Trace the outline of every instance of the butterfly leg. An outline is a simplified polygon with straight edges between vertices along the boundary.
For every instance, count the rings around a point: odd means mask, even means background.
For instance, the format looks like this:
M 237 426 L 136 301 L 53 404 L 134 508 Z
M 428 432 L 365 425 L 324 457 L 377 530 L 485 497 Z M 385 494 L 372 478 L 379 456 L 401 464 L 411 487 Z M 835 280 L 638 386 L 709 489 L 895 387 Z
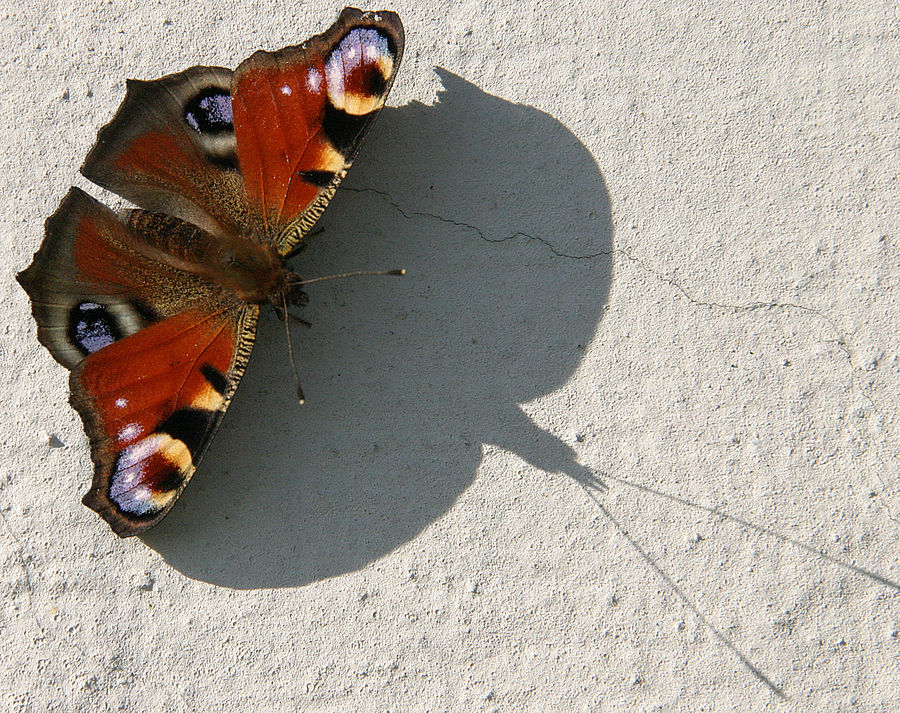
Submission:
M 313 327 L 312 323 L 290 312 L 289 307 L 291 303 L 287 303 L 287 307 L 280 305 L 272 305 L 279 320 L 284 321 L 289 318 L 296 322 L 301 324 L 308 328 Z
M 288 317 L 308 328 L 310 328 L 313 326 L 312 323 L 297 316 L 291 313 L 288 313 Z

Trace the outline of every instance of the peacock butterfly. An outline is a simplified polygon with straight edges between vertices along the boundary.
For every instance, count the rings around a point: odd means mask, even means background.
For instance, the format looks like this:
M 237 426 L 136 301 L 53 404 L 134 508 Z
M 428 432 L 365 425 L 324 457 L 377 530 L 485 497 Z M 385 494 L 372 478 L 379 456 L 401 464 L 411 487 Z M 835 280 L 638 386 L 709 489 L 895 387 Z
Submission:
M 199 66 L 152 81 L 128 81 L 125 99 L 110 123 L 101 129 L 80 173 L 138 206 L 120 216 L 74 186 L 46 223 L 44 240 L 30 266 L 16 277 L 30 297 L 39 340 L 61 364 L 70 370 L 70 401 L 83 420 L 95 468 L 92 486 L 83 498 L 123 538 L 148 530 L 165 516 L 194 473 L 229 404 L 250 357 L 261 304 L 271 303 L 277 308 L 301 302 L 301 279 L 284 265 L 334 195 L 389 92 L 403 52 L 404 31 L 397 14 L 345 8 L 327 32 L 276 52 L 258 51 L 233 70 Z

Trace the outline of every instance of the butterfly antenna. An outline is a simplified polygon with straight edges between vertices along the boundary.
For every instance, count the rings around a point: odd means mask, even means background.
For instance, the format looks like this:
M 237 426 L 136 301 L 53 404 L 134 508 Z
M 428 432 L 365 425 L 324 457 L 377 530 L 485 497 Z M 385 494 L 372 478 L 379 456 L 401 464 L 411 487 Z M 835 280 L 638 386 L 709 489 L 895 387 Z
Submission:
M 349 277 L 364 276 L 382 276 L 391 275 L 402 276 L 406 274 L 406 269 L 394 269 L 383 271 L 358 271 L 348 272 L 292 282 L 288 284 L 301 286 L 329 280 L 340 279 Z
M 285 294 L 282 294 L 283 304 L 283 319 L 285 327 L 289 357 L 295 379 L 298 400 L 301 405 L 305 403 L 305 396 L 303 392 L 293 351 L 292 341 L 289 324 L 290 322 L 288 310 L 287 298 Z

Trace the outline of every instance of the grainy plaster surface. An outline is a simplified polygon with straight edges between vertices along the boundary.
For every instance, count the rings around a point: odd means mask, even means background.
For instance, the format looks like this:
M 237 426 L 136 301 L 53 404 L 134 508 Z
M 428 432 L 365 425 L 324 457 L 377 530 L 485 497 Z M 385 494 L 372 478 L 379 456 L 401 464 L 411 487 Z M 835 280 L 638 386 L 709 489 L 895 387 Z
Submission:
M 296 344 L 309 403 L 297 406 L 280 323 L 266 315 L 248 374 L 201 469 L 171 515 L 148 536 L 121 541 L 79 501 L 91 478 L 87 441 L 67 399 L 66 374 L 37 342 L 25 295 L 13 279 L 40 244 L 43 222 L 73 183 L 114 202 L 76 174 L 80 163 L 123 97 L 125 77 L 150 79 L 197 64 L 234 66 L 255 50 L 295 44 L 330 24 L 341 5 L 333 2 L 3 2 L 0 11 L 0 238 L 2 242 L 0 381 L 0 711 L 30 711 L 890 711 L 900 709 L 900 535 L 898 289 L 900 281 L 900 12 L 893 2 L 516 2 L 387 3 L 406 23 L 407 53 L 391 101 L 297 268 L 307 276 L 358 268 L 406 267 L 408 278 L 330 282 L 314 288 Z

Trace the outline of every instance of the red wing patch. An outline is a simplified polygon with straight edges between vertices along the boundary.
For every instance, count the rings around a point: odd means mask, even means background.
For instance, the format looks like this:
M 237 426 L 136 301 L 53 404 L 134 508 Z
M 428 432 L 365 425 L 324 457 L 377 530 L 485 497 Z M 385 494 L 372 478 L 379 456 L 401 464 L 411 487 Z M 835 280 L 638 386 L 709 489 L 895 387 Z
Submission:
M 348 7 L 328 31 L 299 46 L 286 48 L 276 52 L 257 52 L 236 69 L 232 88 L 234 125 L 238 160 L 242 172 L 250 211 L 263 221 L 260 228 L 284 255 L 297 241 L 280 241 L 285 228 L 300 221 L 301 235 L 318 217 L 355 156 L 366 133 L 384 103 L 401 58 L 404 40 L 402 26 L 394 12 L 363 13 Z
M 96 467 L 93 484 L 83 501 L 109 521 L 118 535 L 131 535 L 148 528 L 164 516 L 186 484 L 208 444 L 227 405 L 247 358 L 234 365 L 238 349 L 237 339 L 238 315 L 185 312 L 164 320 L 88 356 L 71 375 L 72 403 L 82 416 L 91 439 L 92 455 Z M 255 313 L 258 308 L 246 307 Z

